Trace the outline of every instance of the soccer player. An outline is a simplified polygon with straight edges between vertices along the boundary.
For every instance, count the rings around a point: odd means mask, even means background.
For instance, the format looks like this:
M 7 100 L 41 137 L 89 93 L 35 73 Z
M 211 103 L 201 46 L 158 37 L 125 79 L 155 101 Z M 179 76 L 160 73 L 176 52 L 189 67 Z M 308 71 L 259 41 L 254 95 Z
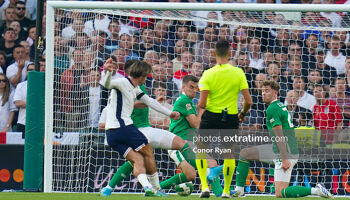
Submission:
M 216 43 L 215 49 L 217 65 L 205 71 L 199 82 L 200 96 L 198 105 L 199 109 L 199 115 L 203 113 L 199 128 L 199 132 L 204 129 L 239 129 L 239 121 L 245 121 L 245 116 L 250 108 L 252 102 L 246 77 L 242 69 L 228 64 L 230 44 L 227 40 L 221 40 Z M 223 173 L 225 182 L 222 197 L 225 198 L 230 198 L 230 187 L 235 167 L 235 161 L 232 157 L 228 159 L 228 155 L 224 155 L 224 162 Z M 207 180 L 207 159 L 197 159 L 196 162 L 201 183 L 201 193 L 200 198 L 210 198 L 210 192 Z M 238 96 L 241 91 L 245 100 L 245 103 L 241 113 L 238 114 L 238 110 L 237 106 L 238 102 Z
M 188 144 L 181 138 L 168 131 L 151 127 L 148 119 L 148 115 L 149 109 L 144 103 L 140 101 L 136 101 L 134 105 L 134 109 L 131 115 L 131 118 L 133 121 L 134 126 L 138 128 L 146 137 L 152 148 L 157 148 L 171 150 L 178 150 L 186 154 L 187 154 L 187 151 L 192 151 L 188 148 Z M 114 175 L 108 185 L 101 190 L 100 195 L 103 196 L 110 196 L 112 192 L 116 185 L 120 183 L 123 179 L 130 175 L 133 169 L 133 163 L 129 161 L 121 166 Z M 176 163 L 182 163 L 180 168 L 185 174 L 175 179 L 174 178 L 172 183 L 177 184 L 194 180 L 196 173 L 192 166 L 186 162 L 178 161 L 178 159 L 183 157 L 180 152 L 171 156 Z M 137 60 L 128 60 L 125 64 L 125 73 L 129 75 L 130 68 L 132 64 L 141 62 Z M 99 125 L 100 129 L 104 129 L 106 119 L 105 108 L 100 117 Z M 164 184 L 160 184 L 162 185 L 157 185 L 157 189 L 166 189 L 171 187 L 173 185 Z M 140 89 L 146 94 L 145 85 L 139 85 Z
M 194 130 L 198 128 L 201 120 L 201 116 L 197 114 L 195 107 L 192 101 L 196 95 L 198 90 L 198 83 L 199 81 L 197 77 L 191 75 L 187 75 L 183 77 L 182 84 L 182 93 L 176 101 L 174 105 L 173 111 L 179 112 L 180 116 L 179 120 L 171 120 L 170 127 L 170 131 L 185 140 L 191 140 L 191 138 L 188 138 L 188 131 Z M 220 196 L 222 193 L 222 189 L 220 181 L 217 177 L 222 170 L 222 166 L 217 167 L 216 168 L 217 164 L 215 160 L 211 159 L 208 163 L 208 166 L 210 169 L 209 177 L 211 181 L 211 186 L 216 196 Z M 184 152 L 172 151 L 168 151 L 170 156 L 174 159 L 177 165 L 181 168 L 187 168 L 187 160 L 191 165 L 191 169 L 196 168 L 195 157 L 194 153 L 191 156 L 192 151 Z M 178 174 L 169 179 L 162 182 L 161 183 L 162 188 L 169 188 L 173 185 L 179 184 L 178 180 L 180 177 L 181 182 L 188 182 L 185 175 L 186 173 L 184 170 L 182 173 Z M 186 167 L 182 167 L 185 165 Z
M 237 197 L 244 196 L 244 188 L 248 174 L 250 163 L 251 160 L 273 161 L 275 165 L 274 175 L 275 193 L 276 197 L 281 198 L 292 198 L 303 197 L 309 195 L 317 195 L 322 197 L 333 198 L 332 194 L 321 184 L 317 184 L 315 188 L 310 188 L 302 186 L 289 186 L 292 170 L 298 159 L 298 147 L 294 132 L 294 128 L 291 117 L 285 105 L 277 100 L 278 92 L 280 88 L 277 82 L 269 80 L 263 82 L 262 94 L 263 102 L 267 104 L 268 106 L 266 110 L 266 124 L 271 136 L 275 138 L 272 145 L 261 145 L 254 147 L 246 148 L 241 150 L 239 163 L 237 169 L 237 185 L 233 193 L 233 197 Z
M 144 189 L 146 196 L 166 196 L 166 194 L 156 190 L 159 184 L 159 179 L 153 154 L 153 150 L 149 144 L 147 139 L 133 124 L 131 117 L 136 97 L 137 98 L 147 105 L 173 119 L 179 119 L 179 112 L 171 112 L 162 106 L 155 100 L 146 95 L 138 86 L 144 84 L 147 77 L 152 70 L 151 66 L 143 61 L 133 64 L 130 69 L 130 73 L 128 78 L 120 78 L 113 80 L 111 80 L 113 69 L 113 59 L 109 57 L 104 66 L 107 73 L 102 85 L 108 89 L 112 89 L 109 99 L 106 112 L 106 123 L 105 127 L 108 145 L 125 157 L 125 158 L 133 163 L 134 167 L 133 172 Z M 152 175 L 147 177 L 146 173 Z

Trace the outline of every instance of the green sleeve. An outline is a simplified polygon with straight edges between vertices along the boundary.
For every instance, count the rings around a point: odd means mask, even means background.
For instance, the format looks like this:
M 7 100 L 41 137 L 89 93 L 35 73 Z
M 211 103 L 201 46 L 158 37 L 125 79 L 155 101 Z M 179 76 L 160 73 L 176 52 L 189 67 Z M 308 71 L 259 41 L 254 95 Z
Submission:
M 174 106 L 173 111 L 175 111 L 179 112 L 182 116 L 186 117 L 190 115 L 191 114 L 196 114 L 196 111 L 194 110 L 189 102 L 186 102 L 180 99 L 179 100 L 175 102 Z
M 280 112 L 278 110 L 274 109 L 267 109 L 266 115 L 267 113 L 267 119 L 268 123 L 270 123 L 272 128 L 278 125 L 282 126 L 282 122 L 280 118 Z

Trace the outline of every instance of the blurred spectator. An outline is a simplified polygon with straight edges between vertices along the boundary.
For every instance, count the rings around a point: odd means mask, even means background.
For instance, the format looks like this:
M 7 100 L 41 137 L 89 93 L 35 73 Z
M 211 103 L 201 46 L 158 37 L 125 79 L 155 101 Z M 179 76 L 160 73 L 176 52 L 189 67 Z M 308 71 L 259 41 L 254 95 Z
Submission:
M 269 50 L 265 50 L 263 53 L 263 57 L 262 70 L 261 68 L 260 72 L 264 72 L 266 71 L 266 67 L 267 67 L 269 63 L 275 61 L 274 55 L 273 51 Z
M 347 57 L 346 60 L 345 66 L 346 70 L 346 74 L 345 72 L 347 82 L 348 84 L 347 89 L 348 87 L 348 92 L 350 92 L 350 57 Z
M 190 32 L 188 35 L 187 40 L 189 43 L 189 47 L 192 49 L 193 48 L 195 44 L 199 42 L 199 37 L 197 33 L 195 32 Z
M 279 29 L 278 28 L 277 33 L 276 39 L 275 39 L 271 41 L 270 39 L 269 46 L 270 46 L 274 48 L 279 47 L 288 47 L 289 45 L 290 38 L 290 34 L 288 29 Z
M 334 12 L 320 12 L 320 16 L 330 20 L 332 23 L 332 27 L 341 27 L 341 24 L 342 18 L 338 13 Z M 335 0 L 323 0 L 323 4 L 331 4 L 335 4 Z M 328 5 L 324 5 L 326 6 Z
M 68 69 L 64 71 L 61 77 L 60 96 L 61 96 L 60 100 L 61 110 L 64 114 L 65 131 L 72 132 L 76 131 L 80 128 L 86 126 L 86 122 L 81 119 L 87 119 L 87 101 L 89 100 L 88 95 L 86 91 L 80 88 L 81 78 L 86 77 L 87 73 L 83 65 L 85 51 L 80 49 L 76 49 L 73 53 L 73 57 L 74 65 Z
M 293 90 L 289 90 L 287 94 L 286 99 L 287 105 L 288 103 L 287 108 L 292 118 L 293 124 L 295 127 L 304 126 L 312 126 L 311 122 L 312 120 L 312 112 L 309 110 L 298 106 L 297 104 L 298 98 L 299 100 L 298 93 Z
M 110 33 L 108 29 L 110 21 L 110 20 L 106 15 L 100 14 L 96 14 L 94 19 L 90 20 L 85 22 L 84 28 L 83 30 L 89 37 L 98 35 L 98 33 L 102 31 L 106 33 L 109 37 Z
M 89 115 L 88 122 L 88 127 L 94 128 L 98 129 L 98 122 L 100 114 L 101 109 L 100 104 L 101 99 L 102 87 L 99 83 L 101 79 L 101 74 L 99 70 L 95 69 L 89 71 L 89 76 L 87 76 L 84 80 L 84 77 L 81 78 L 81 81 L 80 86 L 82 90 L 87 90 L 89 95 L 89 100 L 88 105 L 89 109 L 88 111 Z
M 63 71 L 64 71 L 69 68 L 70 64 L 69 58 L 67 52 L 68 51 L 67 42 L 64 40 L 63 40 L 61 36 L 55 36 L 54 39 L 54 64 L 55 70 L 58 70 L 54 73 L 59 75 L 63 73 Z
M 26 117 L 26 112 L 27 92 L 27 80 L 25 80 L 17 85 L 14 96 L 13 101 L 15 105 L 19 110 L 17 124 L 17 131 L 24 133 L 25 133 Z M 34 64 L 30 64 L 26 69 L 25 76 L 27 76 L 29 71 L 31 71 L 35 70 L 35 66 Z
M 205 65 L 209 65 L 209 61 L 207 57 L 206 56 L 209 49 L 215 48 L 215 43 L 217 40 L 217 32 L 216 28 L 207 26 L 204 30 L 204 41 L 200 41 L 199 43 L 195 44 L 193 48 L 195 53 L 195 59 L 197 62 L 201 62 Z
M 16 19 L 19 21 L 22 28 L 25 32 L 27 32 L 30 25 L 34 24 L 34 21 L 31 20 L 26 17 L 25 16 L 26 7 L 24 2 L 21 1 L 17 1 L 15 4 Z
M 111 34 L 108 38 L 106 42 L 105 48 L 110 52 L 112 52 L 116 49 L 118 48 L 118 41 L 120 38 L 119 39 L 119 34 L 120 30 L 119 21 L 115 19 L 112 19 L 109 24 L 108 30 L 109 30 Z
M 274 53 L 274 57 L 275 61 L 280 63 L 282 73 L 286 72 L 286 71 L 288 68 L 288 63 L 287 65 L 288 59 L 288 49 L 286 48 L 278 48 L 276 49 L 275 49 Z
M 136 59 L 139 60 L 139 56 L 133 51 L 132 50 L 132 38 L 130 34 L 124 33 L 120 35 L 119 46 L 120 49 L 124 49 L 126 53 L 126 60 L 132 59 Z
M 78 18 L 75 19 L 74 18 L 72 24 L 66 27 L 62 30 L 62 35 L 63 39 L 67 39 L 66 40 L 74 38 L 74 37 L 76 34 L 77 33 L 83 33 L 84 23 L 82 19 Z
M 290 32 L 291 30 L 291 35 L 290 39 L 294 42 L 298 43 L 300 46 L 304 43 L 302 41 L 303 39 L 303 31 L 301 28 L 300 30 L 296 29 L 291 29 Z M 298 27 L 302 27 L 303 25 L 299 22 L 296 21 L 295 23 L 294 21 L 292 25 Z
M 287 92 L 288 88 L 287 83 L 284 77 L 282 75 L 281 77 L 281 72 L 280 68 L 279 63 L 275 62 L 270 62 L 267 66 L 266 73 L 267 71 L 268 79 L 271 79 L 275 81 L 280 84 L 280 89 L 278 95 L 280 101 L 283 102 L 284 102 Z
M 46 70 L 46 65 L 45 61 L 46 63 L 45 59 L 41 59 L 39 62 L 39 71 L 41 72 L 45 72 Z
M 31 47 L 33 45 L 36 38 L 36 28 L 33 24 L 32 26 L 28 27 L 28 36 L 26 40 Z
M 202 64 L 198 62 L 194 62 L 192 65 L 191 69 L 190 74 L 198 78 L 199 79 L 201 78 L 203 71 L 203 66 Z M 196 106 L 197 105 L 200 95 L 200 94 L 199 90 L 198 90 L 196 95 L 194 99 L 193 98 L 193 102 Z
M 341 49 L 340 38 L 337 36 L 333 36 L 331 40 L 330 46 L 330 50 L 328 51 L 326 56 L 324 62 L 328 65 L 335 68 L 338 76 L 341 75 L 345 73 L 345 61 L 346 57 L 344 56 L 340 50 Z
M 187 39 L 188 35 L 190 31 L 188 26 L 181 25 L 177 25 L 176 28 L 175 34 L 175 38 L 176 42 L 178 40 L 183 40 Z
M 4 51 L 0 51 L 0 71 L 1 73 L 5 73 L 6 74 L 7 65 L 6 64 L 6 53 Z
M 174 43 L 170 36 L 168 32 L 168 27 L 163 21 L 159 21 L 155 24 L 154 29 L 155 36 L 154 41 L 155 45 L 157 45 L 160 51 L 161 52 L 172 55 L 174 54 Z
M 173 79 L 173 63 L 170 61 L 168 60 L 166 61 L 161 64 L 162 68 L 164 68 L 166 71 L 166 78 L 168 81 L 172 81 Z
M 254 68 L 258 70 L 262 70 L 264 66 L 263 65 L 263 55 L 261 51 L 261 43 L 259 38 L 250 38 L 248 43 L 249 43 L 248 47 L 249 51 L 250 67 Z
M 249 57 L 248 52 L 244 52 L 240 51 L 241 52 L 236 52 L 240 54 L 239 55 L 237 59 L 237 67 L 238 67 L 242 68 L 245 73 L 248 84 L 250 89 L 252 90 L 254 84 L 253 83 L 257 74 L 259 74 L 259 70 L 258 70 L 254 68 L 250 67 L 250 61 Z
M 310 94 L 305 91 L 306 86 L 305 81 L 304 79 L 298 76 L 296 76 L 294 77 L 293 86 L 293 90 L 297 93 L 298 97 L 297 105 L 300 107 L 313 111 L 313 108 L 316 103 L 316 100 L 314 96 Z M 288 104 L 285 100 L 285 105 L 287 106 Z
M 140 43 L 135 45 L 133 48 L 140 58 L 144 58 L 145 53 L 148 51 L 153 51 L 160 52 L 159 46 L 154 44 L 154 30 L 147 27 L 146 26 L 143 30 L 142 28 L 141 37 L 141 41 Z
M 7 7 L 5 10 L 5 22 L 0 28 L 0 34 L 5 34 L 5 30 L 10 27 L 10 23 L 15 20 L 16 20 L 16 15 L 15 8 L 13 7 Z
M 326 92 L 321 85 L 314 88 L 314 96 L 315 96 L 317 100 L 317 104 L 314 106 L 313 111 L 313 115 L 314 125 L 317 130 L 321 130 L 321 137 L 325 142 L 327 144 L 332 144 L 334 139 L 335 130 L 341 130 L 342 126 L 342 115 L 339 106 L 334 101 L 329 99 L 330 98 L 326 98 Z
M 27 76 L 26 75 L 27 67 L 30 63 L 30 61 L 25 60 L 25 49 L 23 46 L 19 45 L 18 45 L 14 47 L 13 51 L 13 55 L 15 62 L 12 64 L 8 66 L 6 74 L 11 84 L 11 89 L 12 89 L 16 88 L 19 83 L 25 81 Z
M 111 53 L 105 47 L 107 35 L 107 33 L 105 32 L 100 31 L 98 35 L 98 36 L 95 37 L 94 41 L 92 41 L 92 49 L 90 50 L 96 50 L 98 51 L 97 60 L 97 64 L 100 68 L 103 65 L 106 60 L 110 57 Z M 123 51 L 125 51 L 124 49 Z
M 189 74 L 190 74 L 191 66 L 192 62 L 194 61 L 192 52 L 186 51 L 184 52 L 183 52 L 181 56 L 182 66 L 183 68 L 179 70 L 174 73 L 174 78 L 173 80 L 176 84 L 178 89 L 182 88 L 182 81 L 183 77 Z
M 185 40 L 178 40 L 175 44 L 175 57 L 172 61 L 173 63 L 173 67 L 174 73 L 182 68 L 181 55 L 183 52 L 188 51 L 188 42 Z
M 0 117 L 1 115 L 0 122 L 0 133 L 13 131 L 12 130 L 11 125 L 14 118 L 15 112 L 17 109 L 15 105 L 14 106 L 13 98 L 14 94 L 15 93 L 11 92 L 9 80 L 7 78 L 4 73 L 0 73 Z
M 206 57 L 208 58 L 208 62 L 207 66 L 206 64 L 203 65 L 205 66 L 203 66 L 205 70 L 213 67 L 216 65 L 216 53 L 214 48 L 212 48 L 208 50 L 207 53 Z
M 159 56 L 157 52 L 150 50 L 146 52 L 144 56 L 144 61 L 151 65 L 152 66 L 157 65 L 155 64 L 159 64 Z
M 10 28 L 14 29 L 15 33 L 15 38 L 17 44 L 20 41 L 25 40 L 25 34 L 21 27 L 20 23 L 18 23 L 20 22 L 15 20 L 10 23 Z
M 116 49 L 113 54 L 113 57 L 111 57 L 116 59 L 113 59 L 115 69 L 113 71 L 111 80 L 112 79 L 114 79 L 124 77 L 125 73 L 124 72 L 124 66 L 126 55 L 125 51 L 122 49 Z M 102 79 L 103 81 L 106 74 L 106 72 L 104 71 L 102 71 L 101 76 L 101 80 L 100 84 L 102 85 Z
M 323 85 L 321 74 L 321 72 L 317 69 L 311 69 L 310 71 L 309 69 L 309 74 L 307 78 L 308 81 L 306 89 L 308 93 L 312 95 L 313 93 L 314 88 L 318 85 Z M 329 86 L 327 84 L 327 86 L 329 90 Z M 325 84 L 324 87 L 326 86 Z
M 301 46 L 297 43 L 291 43 L 289 47 L 288 52 L 291 61 L 294 56 L 294 58 L 299 57 L 301 62 L 301 73 L 303 76 L 307 76 L 308 74 L 308 70 L 309 68 L 308 63 L 306 63 L 302 62 L 302 58 L 303 54 L 302 55 L 302 50 Z
M 256 110 L 256 111 L 260 117 L 261 116 L 265 117 L 265 104 L 262 99 L 262 91 L 263 81 L 267 79 L 266 75 L 262 73 L 260 73 L 256 75 L 254 83 L 254 87 L 252 89 L 252 100 L 253 104 L 251 108 L 252 110 Z M 265 124 L 264 122 L 263 124 Z
M 350 93 L 345 91 L 347 86 L 346 81 L 344 78 L 337 78 L 335 82 L 336 97 L 331 99 L 336 102 L 339 107 L 341 112 L 342 112 L 343 118 L 343 126 L 347 127 L 349 126 L 350 118 Z
M 248 48 L 248 32 L 247 28 L 243 27 L 244 26 L 240 26 L 236 29 L 234 30 L 232 42 L 233 42 L 232 45 L 236 51 L 243 51 Z
M 231 41 L 232 37 L 231 36 L 231 31 L 229 25 L 225 24 L 223 25 L 221 25 L 219 29 L 218 40 L 224 40 Z
M 316 50 L 319 46 L 318 41 L 319 43 L 318 36 L 319 35 L 314 34 L 309 34 L 307 37 L 306 41 L 305 39 L 305 45 L 303 49 L 302 59 L 305 64 L 309 66 L 305 69 L 315 68 L 316 60 L 315 55 L 316 57 Z
M 6 53 L 7 61 L 6 65 L 8 66 L 13 60 L 13 50 L 16 44 L 15 41 L 15 31 L 11 28 L 7 28 L 4 33 L 3 36 L 3 38 L 4 39 L 0 40 L 0 49 Z
M 19 42 L 19 45 L 23 46 L 25 51 L 24 52 L 24 60 L 28 61 L 32 61 L 34 60 L 30 58 L 30 47 L 28 43 L 29 42 L 24 41 L 20 41 L 22 42 Z
M 333 67 L 331 67 L 324 62 L 325 57 L 325 53 L 324 49 L 319 48 L 317 49 L 316 50 L 316 69 L 317 69 L 321 72 L 322 80 L 323 84 L 328 85 L 333 85 L 334 80 L 336 79 L 337 75 L 336 69 Z M 349 59 L 349 63 L 350 65 L 350 61 Z
M 175 102 L 175 101 L 179 95 L 179 92 L 177 87 L 173 80 L 171 80 L 167 79 L 166 74 L 166 69 L 159 64 L 155 64 L 157 65 L 152 66 L 153 71 L 152 74 L 152 78 L 150 78 L 146 79 L 146 87 L 148 90 L 148 94 L 154 96 L 155 94 L 153 93 L 155 86 L 155 84 L 160 83 L 164 83 L 165 85 L 166 93 L 167 101 L 168 99 L 170 104 L 171 103 Z
M 169 117 L 162 114 L 150 108 L 149 113 L 149 117 L 150 123 L 153 127 L 168 130 L 169 128 L 170 121 Z M 167 99 L 166 94 L 167 94 L 166 90 L 166 86 L 164 83 L 160 83 L 158 82 L 154 84 L 154 87 L 153 92 L 155 96 L 155 99 L 161 104 L 170 110 L 172 110 L 173 106 L 168 103 L 167 104 Z

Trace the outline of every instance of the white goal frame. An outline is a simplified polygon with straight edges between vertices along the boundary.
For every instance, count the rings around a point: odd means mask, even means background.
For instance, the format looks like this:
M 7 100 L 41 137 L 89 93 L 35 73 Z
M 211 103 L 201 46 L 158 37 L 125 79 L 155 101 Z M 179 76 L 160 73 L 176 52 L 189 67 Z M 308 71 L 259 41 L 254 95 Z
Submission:
M 52 161 L 53 149 L 52 142 L 53 124 L 53 96 L 54 70 L 53 66 L 54 62 L 54 8 L 71 9 L 109 9 L 132 10 L 182 10 L 205 11 L 260 11 L 295 12 L 305 12 L 309 11 L 318 12 L 350 12 L 350 4 L 337 4 L 324 6 L 324 4 L 254 4 L 222 3 L 218 4 L 206 3 L 157 3 L 139 2 L 135 3 L 131 2 L 87 2 L 47 1 L 46 28 L 46 67 L 46 75 L 45 88 L 46 92 L 45 99 L 45 136 L 44 165 L 44 192 L 52 192 Z

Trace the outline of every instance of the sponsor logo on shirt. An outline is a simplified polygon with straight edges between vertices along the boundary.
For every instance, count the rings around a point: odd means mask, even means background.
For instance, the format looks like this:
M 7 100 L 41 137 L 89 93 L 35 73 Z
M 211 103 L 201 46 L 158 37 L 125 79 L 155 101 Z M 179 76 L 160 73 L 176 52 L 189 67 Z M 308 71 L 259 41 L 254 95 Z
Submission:
M 271 120 L 270 118 L 270 123 L 273 123 L 275 121 L 273 117 Z

